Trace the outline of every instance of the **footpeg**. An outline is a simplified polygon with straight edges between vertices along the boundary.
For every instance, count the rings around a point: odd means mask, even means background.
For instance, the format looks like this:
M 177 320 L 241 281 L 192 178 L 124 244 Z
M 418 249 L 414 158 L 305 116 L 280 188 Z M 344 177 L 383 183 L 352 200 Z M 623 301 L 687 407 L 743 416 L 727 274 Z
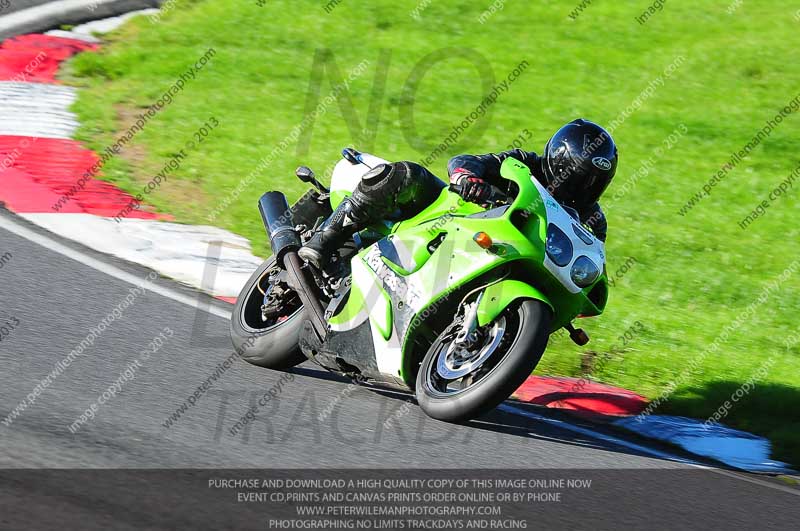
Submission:
M 569 333 L 571 340 L 579 346 L 583 346 L 587 344 L 590 340 L 588 334 L 582 329 L 575 329 L 571 323 L 564 326 Z

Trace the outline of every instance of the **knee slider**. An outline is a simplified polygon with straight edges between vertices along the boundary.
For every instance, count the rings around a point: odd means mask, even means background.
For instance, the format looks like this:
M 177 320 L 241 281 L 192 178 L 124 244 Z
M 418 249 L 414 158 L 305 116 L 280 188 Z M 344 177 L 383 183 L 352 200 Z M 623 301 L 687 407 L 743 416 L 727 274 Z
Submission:
M 371 169 L 362 176 L 361 181 L 367 186 L 375 186 L 387 179 L 393 170 L 392 166 L 388 164 L 380 164 Z

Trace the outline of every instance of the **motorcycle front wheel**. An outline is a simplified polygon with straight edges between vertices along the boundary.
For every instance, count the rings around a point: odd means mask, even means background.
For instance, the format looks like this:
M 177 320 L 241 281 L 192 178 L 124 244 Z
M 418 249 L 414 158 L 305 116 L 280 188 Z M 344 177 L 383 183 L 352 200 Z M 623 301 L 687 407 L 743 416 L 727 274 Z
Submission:
M 520 300 L 509 306 L 497 319 L 478 330 L 476 336 L 465 344 L 456 344 L 456 330 L 445 330 L 433 344 L 422 361 L 416 378 L 416 394 L 419 405 L 429 417 L 448 422 L 462 422 L 476 417 L 494 408 L 510 396 L 527 378 L 535 368 L 546 348 L 550 332 L 551 310 L 545 303 L 537 300 Z

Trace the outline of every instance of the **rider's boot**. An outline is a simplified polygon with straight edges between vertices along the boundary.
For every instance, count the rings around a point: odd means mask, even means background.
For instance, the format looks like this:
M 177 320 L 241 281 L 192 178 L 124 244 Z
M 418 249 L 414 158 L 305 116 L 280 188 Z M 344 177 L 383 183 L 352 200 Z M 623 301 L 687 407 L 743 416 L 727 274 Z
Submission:
M 346 197 L 333 213 L 317 230 L 312 237 L 298 252 L 301 257 L 320 270 L 329 262 L 331 255 L 335 252 L 355 233 L 363 229 L 367 224 L 367 213 L 350 197 Z

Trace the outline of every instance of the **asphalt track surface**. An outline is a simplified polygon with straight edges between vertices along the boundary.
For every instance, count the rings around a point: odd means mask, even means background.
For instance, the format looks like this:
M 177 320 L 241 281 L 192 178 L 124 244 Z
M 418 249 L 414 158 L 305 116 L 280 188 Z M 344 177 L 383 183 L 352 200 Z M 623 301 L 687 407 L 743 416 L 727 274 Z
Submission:
M 220 376 L 218 366 L 233 354 L 228 338 L 227 306 L 165 279 L 156 279 L 154 288 L 140 295 L 9 426 L 0 424 L 0 529 L 47 521 L 44 514 L 51 514 L 62 528 L 91 528 L 89 522 L 105 522 L 106 528 L 139 528 L 137 521 L 147 528 L 242 528 L 263 518 L 256 506 L 242 506 L 229 514 L 210 503 L 181 497 L 167 508 L 153 496 L 141 498 L 142 485 L 116 485 L 114 470 L 94 477 L 89 484 L 71 484 L 12 469 L 351 469 L 590 469 L 607 478 L 607 490 L 588 495 L 556 519 L 539 522 L 601 529 L 620 517 L 627 525 L 663 528 L 648 521 L 656 514 L 666 522 L 714 529 L 718 524 L 786 528 L 800 516 L 799 492 L 776 480 L 682 462 L 688 456 L 541 408 L 518 403 L 460 427 L 429 420 L 405 394 L 357 387 L 307 364 L 294 370 L 291 377 L 237 360 Z M 18 323 L 0 342 L 0 420 L 5 419 L 22 400 L 128 296 L 133 285 L 116 277 L 126 276 L 144 281 L 149 271 L 64 241 L 58 242 L 81 261 L 49 248 L 54 237 L 0 208 L 0 256 L 9 252 L 0 270 L 0 323 Z M 167 328 L 172 332 L 162 348 L 145 360 L 116 396 L 99 406 L 96 416 L 72 434 L 69 427 L 148 347 L 149 342 Z M 219 379 L 168 429 L 163 424 L 215 371 Z M 232 436 L 229 429 L 271 388 L 275 395 L 244 430 Z M 111 273 L 84 264 L 88 259 L 111 269 Z
M 14 0 L 9 3 L 8 7 L 0 10 L 0 14 L 10 13 L 33 7 L 44 4 L 50 3 L 54 0 Z

